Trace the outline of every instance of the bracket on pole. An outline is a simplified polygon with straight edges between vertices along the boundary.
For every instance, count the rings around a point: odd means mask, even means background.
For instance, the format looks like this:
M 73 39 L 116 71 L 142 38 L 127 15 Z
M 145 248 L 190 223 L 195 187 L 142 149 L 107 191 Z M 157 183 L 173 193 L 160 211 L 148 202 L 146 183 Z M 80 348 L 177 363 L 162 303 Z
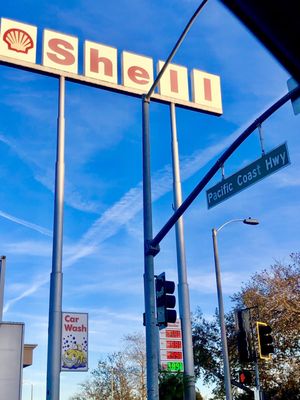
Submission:
M 150 255 L 155 256 L 160 252 L 160 248 L 159 244 L 153 246 L 151 240 L 146 240 L 145 243 L 145 255 Z

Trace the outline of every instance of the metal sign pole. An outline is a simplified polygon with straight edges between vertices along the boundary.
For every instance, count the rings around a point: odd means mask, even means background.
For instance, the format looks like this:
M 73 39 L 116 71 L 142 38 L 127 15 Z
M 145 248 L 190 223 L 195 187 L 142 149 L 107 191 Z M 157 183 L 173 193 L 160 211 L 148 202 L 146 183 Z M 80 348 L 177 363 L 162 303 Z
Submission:
M 213 243 L 214 255 L 215 265 L 215 269 L 217 288 L 219 314 L 219 318 L 221 333 L 222 351 L 223 357 L 224 379 L 225 388 L 226 400 L 232 400 L 231 385 L 231 381 L 229 361 L 228 352 L 225 321 L 223 299 L 221 281 L 221 277 L 219 259 L 217 241 L 217 232 L 220 228 L 218 230 L 214 228 L 212 231 Z
M 0 259 L 0 323 L 3 319 L 3 315 L 4 299 L 4 294 L 5 278 L 6 262 L 6 258 L 5 256 L 1 256 Z
M 147 374 L 147 398 L 150 400 L 159 400 L 158 385 L 158 356 L 157 351 L 158 347 L 157 338 L 157 331 L 155 311 L 154 268 L 154 257 L 155 253 L 148 246 L 153 237 L 152 226 L 152 212 L 151 189 L 150 155 L 149 114 L 149 101 L 144 96 L 142 109 L 143 121 L 143 202 L 144 224 L 144 288 L 145 310 L 146 334 Z
M 178 272 L 178 293 L 182 335 L 183 353 L 184 369 L 184 373 L 187 378 L 187 384 L 185 387 L 185 400 L 195 400 L 195 385 L 194 368 L 193 353 L 192 336 L 190 312 L 189 291 L 187 275 L 184 235 L 183 217 L 178 219 L 175 227 L 176 231 L 177 262 Z M 182 195 L 180 174 L 178 142 L 177 135 L 176 118 L 175 103 L 170 103 L 171 129 L 172 160 L 173 166 L 173 184 L 174 206 L 175 211 L 179 208 L 182 203 Z
M 54 218 L 53 235 L 52 270 L 50 284 L 49 324 L 48 329 L 48 352 L 47 375 L 47 400 L 59 400 L 60 392 L 61 347 L 62 290 L 62 259 L 63 237 L 63 214 L 64 192 L 64 156 L 65 124 L 64 112 L 65 104 L 65 78 L 60 76 L 59 89 L 59 102 L 58 121 L 57 144 L 55 187 Z

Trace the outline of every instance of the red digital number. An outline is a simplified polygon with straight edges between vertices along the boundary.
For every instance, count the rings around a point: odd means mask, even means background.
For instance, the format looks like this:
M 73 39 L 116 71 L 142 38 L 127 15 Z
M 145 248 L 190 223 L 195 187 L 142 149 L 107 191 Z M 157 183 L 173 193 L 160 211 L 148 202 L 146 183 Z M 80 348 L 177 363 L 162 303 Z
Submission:
M 169 349 L 181 349 L 182 346 L 181 341 L 168 341 L 166 342 L 167 346 L 165 346 Z
M 173 338 L 181 338 L 181 331 L 171 330 L 167 330 L 166 333 L 166 337 Z
M 176 352 L 168 351 L 167 354 L 167 359 L 182 359 L 182 352 Z

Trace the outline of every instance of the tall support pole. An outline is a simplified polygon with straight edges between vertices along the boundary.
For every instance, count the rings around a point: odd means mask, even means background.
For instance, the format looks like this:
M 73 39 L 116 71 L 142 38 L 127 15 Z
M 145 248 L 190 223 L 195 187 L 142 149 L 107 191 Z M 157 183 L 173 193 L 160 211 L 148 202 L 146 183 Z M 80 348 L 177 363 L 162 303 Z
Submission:
M 263 395 L 261 391 L 259 375 L 259 371 L 258 360 L 256 356 L 255 357 L 255 382 L 258 395 L 259 399 L 259 400 L 263 400 Z
M 4 256 L 0 256 L 0 323 L 3 319 L 3 315 L 4 301 L 4 294 L 5 280 L 6 262 L 6 257 Z
M 192 334 L 190 312 L 189 289 L 187 279 L 187 274 L 185 250 L 184 233 L 183 217 L 180 217 L 177 222 L 175 227 L 176 233 L 177 261 L 178 273 L 178 294 L 183 346 L 184 373 L 187 379 L 187 383 L 185 389 L 185 400 L 195 400 L 195 385 L 194 366 L 193 353 Z M 182 203 L 182 195 L 180 174 L 179 155 L 177 133 L 175 103 L 170 103 L 171 129 L 171 142 L 172 152 L 173 174 L 173 185 L 174 207 L 175 211 L 179 208 Z
M 57 132 L 57 144 L 56 163 L 55 186 L 54 214 L 53 237 L 52 270 L 50 280 L 49 324 L 48 329 L 48 352 L 47 375 L 47 389 L 46 400 L 59 400 L 60 394 L 60 380 L 61 358 L 61 333 L 62 295 L 62 261 L 63 239 L 63 214 L 64 192 L 64 154 L 65 132 L 65 120 L 64 116 L 65 100 L 65 78 L 60 76 L 59 87 L 59 100 Z
M 157 331 L 155 311 L 154 268 L 154 256 L 158 252 L 148 246 L 153 237 L 152 220 L 151 182 L 150 161 L 150 144 L 149 111 L 149 100 L 143 97 L 142 115 L 143 117 L 142 125 L 143 161 L 143 202 L 144 224 L 144 288 L 145 310 L 146 334 L 147 373 L 147 400 L 159 400 L 158 383 L 158 378 Z
M 224 369 L 224 379 L 226 396 L 226 400 L 232 400 L 231 387 L 231 382 L 229 362 L 227 342 L 226 333 L 224 313 L 223 297 L 222 293 L 221 280 L 220 268 L 218 251 L 217 240 L 217 229 L 212 229 L 213 244 L 215 264 L 215 269 L 218 299 L 219 317 L 221 331 L 221 335 L 222 349 Z

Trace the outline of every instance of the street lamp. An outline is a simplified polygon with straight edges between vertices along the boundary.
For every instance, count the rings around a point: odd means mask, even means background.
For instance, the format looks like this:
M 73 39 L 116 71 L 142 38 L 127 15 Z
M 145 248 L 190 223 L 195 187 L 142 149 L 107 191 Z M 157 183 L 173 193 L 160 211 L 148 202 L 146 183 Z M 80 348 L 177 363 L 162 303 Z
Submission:
M 231 389 L 231 382 L 229 362 L 228 353 L 227 343 L 225 322 L 224 313 L 224 309 L 222 291 L 221 283 L 220 266 L 218 253 L 217 238 L 217 233 L 227 225 L 234 222 L 242 222 L 248 225 L 255 225 L 259 224 L 259 221 L 255 219 L 250 218 L 244 219 L 235 219 L 228 221 L 219 227 L 218 229 L 214 228 L 212 229 L 213 245 L 214 253 L 215 269 L 217 289 L 218 300 L 219 316 L 219 320 L 221 332 L 222 351 L 224 368 L 224 379 L 226 396 L 226 400 L 232 400 Z

